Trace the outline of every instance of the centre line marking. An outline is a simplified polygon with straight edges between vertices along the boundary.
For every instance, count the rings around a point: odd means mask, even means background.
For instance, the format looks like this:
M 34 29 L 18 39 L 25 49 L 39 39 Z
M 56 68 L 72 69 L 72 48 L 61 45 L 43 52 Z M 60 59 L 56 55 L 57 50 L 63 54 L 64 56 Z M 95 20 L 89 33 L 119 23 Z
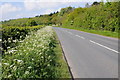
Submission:
M 105 48 L 114 52 L 119 53 L 119 52 L 106 46 L 100 44 L 91 40 L 89 41 L 100 46 Z
M 75 36 L 79 37 L 81 37 L 79 38 L 86 39 L 84 37 L 77 35 Z

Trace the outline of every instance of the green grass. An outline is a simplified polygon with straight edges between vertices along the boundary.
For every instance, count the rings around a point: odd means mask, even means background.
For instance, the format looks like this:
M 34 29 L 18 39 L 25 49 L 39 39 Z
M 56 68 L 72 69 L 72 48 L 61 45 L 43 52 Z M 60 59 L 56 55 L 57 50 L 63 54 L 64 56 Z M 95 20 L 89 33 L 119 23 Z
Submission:
M 58 73 L 60 79 L 61 78 L 71 78 L 70 74 L 67 63 L 64 58 L 62 50 L 62 48 L 59 41 L 57 36 L 56 33 L 54 33 L 56 37 L 56 44 L 57 42 L 56 47 L 54 50 L 56 55 L 57 64 L 58 62 L 59 66 L 57 68 L 56 66 L 56 71 L 58 71 L 59 75 Z
M 120 38 L 120 36 L 118 36 L 118 32 L 105 31 L 104 29 L 104 31 L 100 30 L 93 30 L 85 29 L 77 27 L 61 27 L 64 28 L 72 29 L 82 31 L 92 33 L 101 35 L 115 38 Z

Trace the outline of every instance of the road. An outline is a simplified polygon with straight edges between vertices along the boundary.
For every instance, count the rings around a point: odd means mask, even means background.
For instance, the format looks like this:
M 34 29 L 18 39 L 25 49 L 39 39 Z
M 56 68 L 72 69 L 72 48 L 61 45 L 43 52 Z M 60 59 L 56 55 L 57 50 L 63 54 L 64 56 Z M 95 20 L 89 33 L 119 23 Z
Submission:
M 54 27 L 55 30 L 61 43 L 62 47 L 68 63 L 69 65 L 74 78 L 118 78 L 118 53 L 119 55 L 118 48 L 118 40 L 114 38 L 111 38 L 95 34 L 88 33 L 80 31 L 68 29 L 62 28 Z

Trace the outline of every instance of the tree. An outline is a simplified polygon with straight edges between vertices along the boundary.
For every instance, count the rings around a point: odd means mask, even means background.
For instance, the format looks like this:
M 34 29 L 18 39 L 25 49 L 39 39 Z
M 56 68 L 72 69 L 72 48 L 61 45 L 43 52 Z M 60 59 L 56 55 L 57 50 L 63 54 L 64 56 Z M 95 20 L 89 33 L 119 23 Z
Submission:
M 90 6 L 87 2 L 85 6 L 86 8 L 90 7 Z
M 97 5 L 101 4 L 98 2 L 93 2 L 92 6 Z
M 36 24 L 35 20 L 30 20 L 27 22 L 27 26 L 37 26 L 37 22 Z
M 51 16 L 55 13 L 50 13 L 49 16 Z
M 66 13 L 69 13 L 75 9 L 72 7 L 65 7 L 67 8 L 62 8 L 60 11 L 59 15 L 62 16 Z

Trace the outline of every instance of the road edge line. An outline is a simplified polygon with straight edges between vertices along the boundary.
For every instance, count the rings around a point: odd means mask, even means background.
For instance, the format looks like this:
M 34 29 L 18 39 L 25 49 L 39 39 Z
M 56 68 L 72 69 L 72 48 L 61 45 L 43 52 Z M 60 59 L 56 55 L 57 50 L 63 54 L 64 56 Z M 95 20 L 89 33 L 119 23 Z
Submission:
M 59 43 L 61 48 L 64 59 L 67 64 L 69 72 L 71 76 L 71 80 L 74 80 L 74 78 L 70 67 L 68 63 L 67 59 L 65 55 L 65 53 L 63 49 L 62 45 L 57 34 L 58 33 L 56 33 L 58 40 Z M 55 30 L 55 32 L 56 32 L 56 31 Z
M 66 56 L 65 56 L 65 53 L 62 47 L 62 44 L 61 44 L 60 40 L 57 41 L 58 41 L 62 50 L 63 56 L 67 64 L 71 76 L 71 79 L 74 80 L 74 78 L 70 66 L 69 66 Z M 59 38 L 58 38 L 59 39 Z

